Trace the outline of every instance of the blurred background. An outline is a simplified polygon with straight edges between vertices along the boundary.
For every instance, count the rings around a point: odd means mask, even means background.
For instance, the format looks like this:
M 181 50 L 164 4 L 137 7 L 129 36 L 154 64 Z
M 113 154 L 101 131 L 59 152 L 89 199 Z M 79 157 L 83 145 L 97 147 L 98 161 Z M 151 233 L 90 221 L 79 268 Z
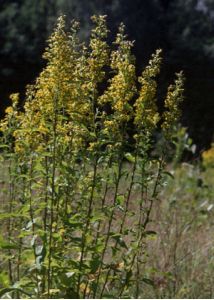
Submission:
M 90 16 L 94 14 L 108 14 L 108 25 L 111 31 L 110 39 L 112 40 L 121 21 L 125 23 L 130 40 L 135 40 L 134 52 L 137 58 L 137 66 L 139 74 L 142 69 L 147 63 L 152 53 L 158 48 L 163 48 L 164 59 L 160 79 L 160 89 L 158 93 L 160 108 L 168 85 L 174 77 L 174 73 L 183 70 L 186 78 L 185 89 L 185 101 L 183 105 L 182 125 L 189 127 L 189 133 L 197 147 L 199 152 L 209 147 L 214 138 L 214 0 L 0 0 L 0 38 L 1 42 L 0 53 L 0 115 L 3 116 L 5 107 L 9 104 L 9 94 L 13 92 L 20 92 L 23 99 L 25 91 L 25 84 L 32 83 L 46 63 L 42 60 L 42 54 L 46 46 L 46 39 L 50 34 L 56 22 L 56 18 L 61 14 L 65 14 L 69 22 L 74 18 L 81 22 L 80 35 L 82 39 L 88 39 L 89 33 L 91 27 Z

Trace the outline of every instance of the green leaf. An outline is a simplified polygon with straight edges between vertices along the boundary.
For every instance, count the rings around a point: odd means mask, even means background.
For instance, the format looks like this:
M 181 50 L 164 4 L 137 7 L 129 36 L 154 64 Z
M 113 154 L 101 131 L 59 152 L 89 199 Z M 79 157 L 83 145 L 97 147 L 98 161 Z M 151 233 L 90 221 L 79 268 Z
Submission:
M 7 242 L 6 242 L 1 239 L 0 242 L 0 248 L 3 249 L 9 249 L 7 250 L 12 249 L 19 249 L 19 246 L 13 243 Z
M 94 214 L 91 219 L 92 224 L 94 222 L 95 222 L 103 220 L 105 217 L 106 216 L 102 213 L 98 213 L 100 214 Z
M 116 199 L 116 204 L 120 206 L 123 205 L 125 198 L 125 196 L 123 195 L 118 195 Z
M 126 244 L 122 238 L 121 234 L 116 234 L 112 235 L 112 238 L 123 248 L 127 249 L 128 251 L 128 248 Z
M 129 162 L 134 163 L 135 162 L 135 158 L 131 153 L 127 153 L 126 152 L 125 157 Z
M 101 261 L 99 256 L 97 255 L 96 254 L 90 262 L 91 273 L 92 273 L 94 274 L 98 269 L 101 264 Z
M 9 146 L 5 144 L 0 144 L 0 148 L 8 148 L 9 150 Z
M 5 287 L 9 285 L 9 275 L 7 271 L 1 271 L 0 276 L 0 282 L 2 287 Z
M 0 220 L 11 218 L 22 217 L 24 216 L 20 213 L 17 213 L 14 212 L 10 213 L 1 213 L 0 216 Z
M 83 226 L 82 222 L 70 220 L 66 225 L 67 225 L 72 228 L 81 228 Z
M 126 274 L 125 284 L 128 285 L 129 282 L 133 274 L 132 270 L 129 270 Z
M 54 155 L 52 153 L 48 152 L 42 152 L 42 155 L 46 157 L 52 157 Z
M 154 286 L 154 281 L 148 278 L 143 278 L 142 281 L 149 285 Z
M 173 179 L 174 179 L 173 173 L 172 175 L 170 172 L 165 171 L 161 173 L 164 174 L 168 176 Z

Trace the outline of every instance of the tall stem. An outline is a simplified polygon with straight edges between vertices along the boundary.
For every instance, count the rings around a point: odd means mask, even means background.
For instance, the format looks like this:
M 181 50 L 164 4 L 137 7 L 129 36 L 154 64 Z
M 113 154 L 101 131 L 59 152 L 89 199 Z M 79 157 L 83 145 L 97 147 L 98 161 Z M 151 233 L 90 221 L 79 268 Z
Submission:
M 101 207 L 101 211 L 102 213 L 106 202 L 106 198 L 109 187 L 109 183 L 108 183 L 110 175 L 111 174 L 108 174 L 106 180 L 105 186 L 104 189 L 104 193 L 102 199 Z M 95 239 L 95 244 L 97 244 L 97 242 L 100 236 L 100 228 L 102 223 L 100 219 L 98 223 L 96 238 Z M 109 169 L 111 165 L 111 158 L 108 163 L 108 165 L 107 169 L 109 170 Z
M 96 185 L 97 169 L 98 163 L 98 159 L 96 156 L 95 160 L 93 174 L 92 186 L 91 191 L 89 202 L 88 212 L 87 212 L 85 229 L 83 232 L 82 237 L 81 254 L 80 258 L 79 273 L 77 289 L 79 296 L 81 280 L 81 275 L 83 264 L 85 252 L 86 244 L 86 239 L 89 229 L 90 221 L 92 210 L 93 205 L 94 193 Z
M 47 228 L 48 210 L 48 189 L 49 173 L 48 162 L 48 158 L 46 155 L 45 160 L 45 177 L 44 190 L 45 196 L 44 201 L 45 199 L 45 205 L 43 218 L 43 222 L 44 240 L 44 245 L 46 248 L 47 242 Z M 47 274 L 46 273 L 46 269 L 45 269 L 43 274 L 42 289 L 42 293 L 46 292 L 45 291 L 46 285 L 46 278 Z
M 160 183 L 161 175 L 162 170 L 164 161 L 163 162 L 163 158 L 162 157 L 159 163 L 158 171 L 155 182 L 153 190 L 150 201 L 149 207 L 146 214 L 145 219 L 140 226 L 142 229 L 140 236 L 139 236 L 137 249 L 133 256 L 130 264 L 129 271 L 131 271 L 134 265 L 136 258 L 138 259 L 139 252 L 142 247 L 142 243 L 144 236 L 145 231 L 148 224 L 150 220 L 150 217 L 154 201 L 157 195 L 157 189 Z M 124 279 L 124 284 L 122 285 L 121 290 L 119 296 L 119 298 L 121 298 L 125 289 L 129 282 L 128 283 L 127 277 L 125 281 Z M 139 276 L 138 272 L 137 275 L 138 276 Z
M 51 194 L 50 217 L 49 236 L 49 245 L 48 264 L 48 276 L 47 280 L 48 280 L 47 284 L 48 298 L 50 298 L 50 290 L 52 286 L 52 272 L 51 268 L 52 258 L 53 244 L 52 246 L 53 240 L 53 230 L 54 214 L 55 194 L 55 182 L 56 162 L 56 142 L 57 134 L 56 130 L 57 124 L 57 100 L 55 95 L 54 98 L 54 109 L 53 116 L 54 114 L 53 125 L 53 141 L 52 160 L 52 166 L 51 185 Z
M 30 170 L 29 179 L 30 177 L 29 186 L 29 199 L 30 211 L 30 215 L 32 226 L 32 232 L 34 241 L 33 242 L 33 247 L 34 259 L 36 265 L 36 244 L 35 237 L 36 239 L 35 228 L 34 211 L 33 207 L 32 198 L 33 191 L 32 189 L 33 171 L 33 160 L 31 157 L 30 164 Z M 38 273 L 36 270 L 36 274 L 37 290 L 37 295 L 39 298 L 39 288 L 38 277 Z
M 120 227 L 119 234 L 121 234 L 122 233 L 126 218 L 128 211 L 129 204 L 132 190 L 133 189 L 135 173 L 136 171 L 137 163 L 138 151 L 136 150 L 135 154 L 133 170 L 132 169 L 132 173 L 130 185 L 128 191 L 128 193 L 125 204 L 125 209 L 122 220 Z M 106 275 L 106 277 L 103 286 L 101 296 L 102 297 L 104 291 L 110 275 L 111 270 L 109 269 Z M 115 250 L 118 244 L 118 239 L 113 247 Z M 115 275 L 115 270 L 114 273 Z M 112 279 L 112 281 L 111 284 L 113 281 Z
M 13 207 L 14 189 L 14 184 L 12 174 L 12 165 L 11 160 L 10 158 L 9 167 L 9 175 L 10 179 L 9 190 L 9 214 L 13 213 L 12 212 Z M 12 253 L 10 249 L 8 251 L 9 258 L 8 261 L 8 267 L 10 283 L 12 285 L 14 282 L 13 276 L 12 263 L 11 259 Z M 8 236 L 9 242 L 11 241 L 12 233 L 12 222 L 11 217 L 9 217 L 8 222 L 7 230 L 8 232 Z
M 114 216 L 115 212 L 115 206 L 118 194 L 119 185 L 121 177 L 122 170 L 123 156 L 121 154 L 118 166 L 118 175 L 115 186 L 115 192 L 113 202 L 113 208 L 109 219 L 106 236 L 104 247 L 101 257 L 101 263 L 97 279 L 95 290 L 93 296 L 93 298 L 96 298 L 97 289 L 99 282 L 102 270 L 102 268 L 104 263 L 104 259 L 106 252 L 110 236 L 110 232 Z M 102 295 L 102 292 L 101 293 Z

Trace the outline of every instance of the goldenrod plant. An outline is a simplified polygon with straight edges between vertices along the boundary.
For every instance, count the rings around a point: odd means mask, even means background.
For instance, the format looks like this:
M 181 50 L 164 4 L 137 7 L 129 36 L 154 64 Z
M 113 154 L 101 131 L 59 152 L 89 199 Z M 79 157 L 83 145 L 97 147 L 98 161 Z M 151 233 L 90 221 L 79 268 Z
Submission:
M 179 104 L 183 102 L 183 95 L 184 87 L 183 85 L 184 81 L 183 72 L 176 74 L 177 78 L 176 77 L 175 83 L 169 86 L 167 96 L 165 100 L 165 106 L 166 110 L 163 115 L 164 119 L 164 121 L 162 125 L 163 132 L 165 136 L 169 139 L 175 131 L 175 128 L 174 128 L 178 121 L 180 116 L 180 113 Z
M 5 170 L 6 189 L 0 217 L 2 221 L 0 242 L 1 252 L 0 261 L 3 268 L 0 296 L 8 298 L 104 298 L 144 297 L 144 285 L 153 284 L 151 279 L 146 277 L 145 264 L 148 255 L 146 250 L 147 238 L 156 234 L 151 228 L 151 213 L 157 202 L 159 191 L 162 187 L 165 164 L 164 151 L 156 160 L 150 153 L 154 132 L 159 129 L 161 121 L 167 142 L 171 141 L 170 133 L 179 116 L 179 105 L 183 98 L 183 79 L 181 73 L 170 88 L 166 100 L 166 112 L 161 117 L 157 107 L 157 79 L 161 65 L 161 49 L 155 52 L 141 76 L 137 78 L 135 67 L 135 59 L 132 53 L 133 43 L 127 39 L 124 25 L 120 25 L 115 41 L 111 46 L 107 44 L 108 33 L 105 16 L 91 17 L 94 24 L 88 46 L 78 40 L 78 22 L 72 22 L 70 32 L 65 31 L 65 17 L 60 17 L 44 54 L 47 64 L 33 85 L 27 86 L 26 97 L 23 110 L 19 110 L 19 98 L 17 94 L 11 96 L 12 105 L 6 109 L 5 117 L 1 122 L 1 163 Z M 132 151 L 127 152 L 129 128 L 132 123 L 134 127 Z

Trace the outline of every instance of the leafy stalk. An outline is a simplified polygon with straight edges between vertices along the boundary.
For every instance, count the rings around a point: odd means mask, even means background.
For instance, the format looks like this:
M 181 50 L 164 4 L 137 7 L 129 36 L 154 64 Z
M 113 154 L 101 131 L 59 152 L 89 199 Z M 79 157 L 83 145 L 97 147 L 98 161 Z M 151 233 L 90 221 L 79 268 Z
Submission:
M 81 275 L 83 264 L 84 259 L 86 244 L 86 238 L 89 230 L 90 220 L 92 212 L 93 202 L 94 197 L 94 193 L 96 186 L 96 180 L 98 163 L 98 159 L 96 157 L 95 160 L 93 172 L 93 177 L 91 191 L 89 202 L 89 204 L 86 219 L 86 223 L 85 228 L 82 235 L 82 241 L 80 258 L 79 269 L 78 285 L 77 286 L 78 296 L 80 292 L 81 277 Z
M 110 237 L 110 232 L 114 216 L 115 212 L 115 206 L 118 194 L 119 184 L 121 179 L 122 171 L 123 157 L 122 152 L 120 156 L 119 155 L 118 170 L 118 175 L 115 184 L 115 191 L 113 201 L 113 208 L 110 215 L 108 223 L 107 228 L 106 236 L 104 244 L 104 248 L 101 255 L 101 262 L 98 275 L 96 280 L 96 284 L 95 289 L 93 294 L 93 298 L 96 298 L 97 289 L 98 287 L 101 274 L 104 263 L 104 260 L 108 245 Z M 102 292 L 101 293 L 102 295 Z
M 57 124 L 57 95 L 55 95 L 53 100 L 54 104 L 53 109 L 53 126 L 52 130 L 53 138 L 52 160 L 52 164 L 51 185 L 51 196 L 50 211 L 49 238 L 49 243 L 48 264 L 48 268 L 47 275 L 48 273 L 47 280 L 47 287 L 48 297 L 50 297 L 50 290 L 52 286 L 52 267 L 51 269 L 53 250 L 53 231 L 54 215 L 55 195 L 55 183 L 56 163 L 56 148 L 57 134 L 56 130 Z

